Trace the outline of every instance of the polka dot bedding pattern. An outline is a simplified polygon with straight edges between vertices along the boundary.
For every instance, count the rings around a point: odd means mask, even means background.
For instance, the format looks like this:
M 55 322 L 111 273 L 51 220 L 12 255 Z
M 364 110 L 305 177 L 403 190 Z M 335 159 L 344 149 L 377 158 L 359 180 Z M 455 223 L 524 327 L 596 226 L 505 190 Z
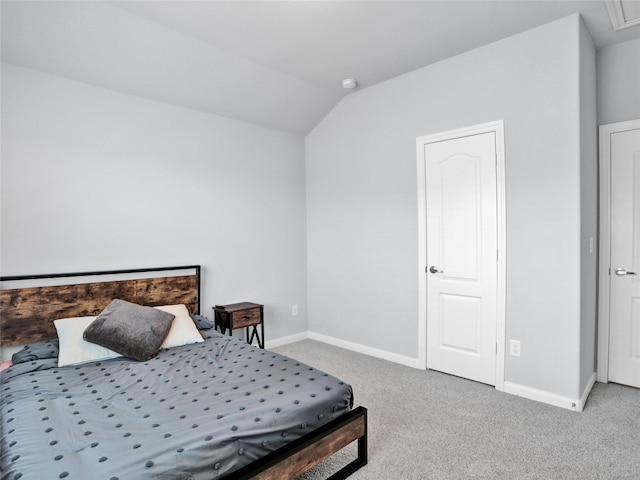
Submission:
M 249 345 L 238 339 L 210 331 L 204 342 L 164 350 L 147 362 L 137 362 L 123 358 L 59 368 L 56 359 L 40 359 L 16 365 L 0 373 L 2 380 L 0 406 L 2 429 L 0 465 L 3 480 L 79 479 L 133 480 L 166 478 L 197 479 L 218 478 L 243 466 L 330 421 L 352 407 L 352 388 L 339 379 L 292 359 Z

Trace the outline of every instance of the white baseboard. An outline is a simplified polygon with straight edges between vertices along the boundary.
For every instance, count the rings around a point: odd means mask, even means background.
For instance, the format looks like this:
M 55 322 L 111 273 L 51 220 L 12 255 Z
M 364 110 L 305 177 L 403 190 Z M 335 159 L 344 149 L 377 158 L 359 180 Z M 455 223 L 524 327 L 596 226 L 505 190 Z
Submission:
M 305 332 L 267 341 L 265 344 L 266 349 L 274 348 L 306 339 L 310 339 L 363 354 L 397 363 L 415 368 L 420 368 L 419 359 L 405 356 L 347 341 L 322 334 L 311 332 Z
M 265 341 L 265 348 L 267 349 L 276 348 L 285 345 L 303 340 L 309 338 L 308 332 L 303 332 L 301 333 L 295 334 L 271 340 Z
M 586 403 L 588 397 L 594 385 L 597 380 L 597 372 L 593 372 L 589 379 L 581 397 L 580 402 L 580 408 L 579 412 L 583 410 Z
M 420 363 L 418 358 L 410 357 L 367 346 L 318 333 L 312 332 L 308 332 L 308 338 L 359 353 L 378 358 L 411 367 L 420 369 Z
M 309 331 L 272 340 L 266 342 L 266 348 L 274 348 L 306 339 L 310 339 L 363 354 L 382 359 L 414 368 L 422 369 L 419 359 L 398 354 L 321 334 Z M 583 410 L 589 395 L 596 381 L 596 372 L 593 372 L 580 398 L 572 398 L 541 390 L 507 381 L 504 382 L 504 392 L 532 400 L 578 412 Z
M 596 379 L 595 371 L 591 376 L 583 393 L 580 398 L 572 398 L 525 386 L 506 381 L 504 383 L 504 392 L 532 400 L 579 412 L 583 410 L 589 394 L 595 383 Z

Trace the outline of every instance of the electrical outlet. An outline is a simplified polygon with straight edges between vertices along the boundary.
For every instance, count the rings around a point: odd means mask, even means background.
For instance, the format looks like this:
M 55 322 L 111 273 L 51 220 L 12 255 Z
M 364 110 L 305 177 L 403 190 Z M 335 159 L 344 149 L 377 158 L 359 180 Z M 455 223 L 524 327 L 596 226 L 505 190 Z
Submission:
M 516 340 L 510 340 L 510 355 L 513 356 L 520 357 L 521 351 L 521 346 L 520 341 Z
M 292 306 L 292 316 L 297 316 L 298 314 L 298 306 L 299 305 L 295 304 L 293 305 Z

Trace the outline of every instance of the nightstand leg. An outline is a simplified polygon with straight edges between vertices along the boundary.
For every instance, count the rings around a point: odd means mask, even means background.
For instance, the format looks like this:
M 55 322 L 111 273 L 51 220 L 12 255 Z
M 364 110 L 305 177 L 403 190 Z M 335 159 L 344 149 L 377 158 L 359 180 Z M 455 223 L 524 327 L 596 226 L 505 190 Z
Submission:
M 251 334 L 247 343 L 252 344 L 252 343 L 255 337 L 257 339 L 258 345 L 260 348 L 264 348 L 264 330 L 262 325 L 262 339 L 258 332 L 257 327 L 255 324 L 252 328 Z M 247 327 L 246 332 L 246 336 L 248 336 L 249 328 L 251 327 Z
M 251 334 L 248 341 L 249 344 L 252 344 L 255 337 L 257 339 L 258 345 L 261 349 L 262 347 L 263 349 L 261 340 L 257 330 L 257 326 L 254 325 L 252 328 Z M 250 327 L 247 327 L 247 334 L 248 332 Z
M 262 321 L 261 324 L 261 336 L 259 340 L 259 344 L 260 348 L 264 349 L 264 321 Z

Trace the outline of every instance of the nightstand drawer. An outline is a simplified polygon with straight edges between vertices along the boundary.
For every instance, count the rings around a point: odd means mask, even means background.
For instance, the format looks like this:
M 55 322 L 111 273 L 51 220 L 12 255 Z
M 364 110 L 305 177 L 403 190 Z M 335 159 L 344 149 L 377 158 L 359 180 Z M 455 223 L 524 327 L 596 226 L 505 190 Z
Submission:
M 240 328 L 258 324 L 261 323 L 261 314 L 259 308 L 254 308 L 256 309 L 251 309 L 235 312 L 233 318 L 233 328 Z

